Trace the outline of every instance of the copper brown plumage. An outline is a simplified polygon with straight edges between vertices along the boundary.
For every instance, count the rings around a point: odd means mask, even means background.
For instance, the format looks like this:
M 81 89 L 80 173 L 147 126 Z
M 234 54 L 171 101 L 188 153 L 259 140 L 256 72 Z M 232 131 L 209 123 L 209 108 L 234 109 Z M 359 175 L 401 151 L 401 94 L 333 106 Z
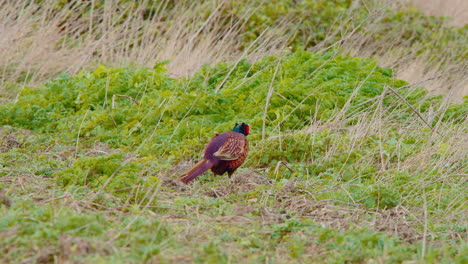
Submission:
M 250 132 L 250 128 L 246 123 L 236 124 L 233 130 L 221 133 L 214 136 L 205 148 L 203 159 L 200 161 L 193 167 L 181 176 L 181 181 L 187 183 L 210 169 L 216 175 L 221 175 L 227 172 L 230 177 L 233 174 L 235 170 L 243 164 L 248 153 L 248 142 L 246 137 Z

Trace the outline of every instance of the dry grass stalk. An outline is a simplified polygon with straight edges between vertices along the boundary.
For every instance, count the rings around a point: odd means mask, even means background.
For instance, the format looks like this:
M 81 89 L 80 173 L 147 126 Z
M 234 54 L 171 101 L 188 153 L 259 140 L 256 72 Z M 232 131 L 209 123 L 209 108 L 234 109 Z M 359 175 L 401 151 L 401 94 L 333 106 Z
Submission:
M 0 85 L 21 81 L 24 85 L 32 85 L 40 83 L 62 72 L 74 74 L 79 71 L 91 69 L 100 64 L 115 66 L 133 64 L 149 67 L 162 60 L 169 60 L 168 68 L 171 75 L 180 77 L 189 75 L 205 64 L 212 64 L 237 58 L 258 58 L 278 51 L 278 47 L 282 47 L 281 41 L 265 34 L 252 48 L 240 54 L 240 45 L 239 30 L 244 22 L 255 10 L 254 6 L 235 22 L 231 22 L 222 11 L 227 1 L 183 2 L 172 3 L 175 7 L 167 8 L 171 1 L 163 1 L 152 6 L 146 1 L 137 5 L 136 1 L 130 5 L 116 5 L 99 7 L 93 6 L 94 1 L 84 4 L 78 0 L 73 0 L 59 9 L 50 1 L 44 1 L 39 4 L 33 2 L 15 1 L 3 2 L 0 11 L 0 55 L 3 59 L 0 63 Z M 153 8 L 156 12 L 148 18 L 145 8 Z M 206 10 L 212 10 L 209 16 L 205 16 Z M 93 9 L 88 13 L 84 13 L 86 8 Z
M 409 3 L 415 6 L 425 12 L 426 14 L 434 16 L 447 16 L 451 17 L 450 25 L 462 26 L 468 23 L 468 2 L 464 0 L 399 0 L 403 3 Z

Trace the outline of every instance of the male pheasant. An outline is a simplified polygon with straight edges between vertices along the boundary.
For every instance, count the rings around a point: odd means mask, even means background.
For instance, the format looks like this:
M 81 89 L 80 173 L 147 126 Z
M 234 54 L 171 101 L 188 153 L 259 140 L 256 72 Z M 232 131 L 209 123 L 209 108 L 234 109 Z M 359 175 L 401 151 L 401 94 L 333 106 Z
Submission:
M 242 165 L 248 153 L 248 142 L 246 137 L 250 132 L 250 128 L 246 123 L 236 124 L 233 131 L 229 131 L 218 134 L 214 136 L 205 148 L 203 159 L 200 161 L 192 168 L 182 175 L 180 180 L 185 183 L 189 182 L 210 169 L 216 175 L 221 175 L 228 171 L 229 178 L 238 167 Z

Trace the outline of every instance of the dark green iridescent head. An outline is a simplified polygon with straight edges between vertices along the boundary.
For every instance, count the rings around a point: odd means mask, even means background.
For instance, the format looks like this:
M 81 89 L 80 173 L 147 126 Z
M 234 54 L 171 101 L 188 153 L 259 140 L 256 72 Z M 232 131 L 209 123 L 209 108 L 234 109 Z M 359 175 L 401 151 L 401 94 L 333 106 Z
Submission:
M 245 124 L 246 123 L 242 123 L 240 124 L 236 123 L 235 127 L 234 127 L 233 131 L 240 133 L 246 136 L 250 134 L 250 129 L 249 125 Z

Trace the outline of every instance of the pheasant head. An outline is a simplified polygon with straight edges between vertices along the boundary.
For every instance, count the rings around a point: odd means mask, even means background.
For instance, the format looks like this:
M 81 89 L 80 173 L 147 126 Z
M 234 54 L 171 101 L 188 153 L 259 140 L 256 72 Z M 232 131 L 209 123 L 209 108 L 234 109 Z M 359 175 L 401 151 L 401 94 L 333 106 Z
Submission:
M 243 134 L 245 136 L 249 135 L 250 133 L 250 129 L 249 125 L 245 124 L 246 123 L 242 123 L 240 124 L 236 123 L 235 127 L 234 127 L 233 131 L 236 132 Z

